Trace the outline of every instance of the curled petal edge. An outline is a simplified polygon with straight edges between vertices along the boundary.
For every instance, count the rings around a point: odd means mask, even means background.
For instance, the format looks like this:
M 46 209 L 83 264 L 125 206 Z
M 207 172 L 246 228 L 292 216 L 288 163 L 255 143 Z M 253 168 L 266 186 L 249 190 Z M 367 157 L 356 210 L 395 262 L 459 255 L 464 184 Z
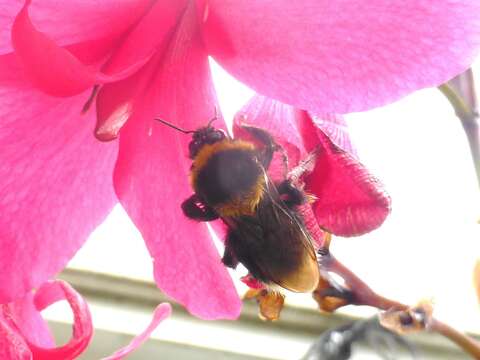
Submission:
M 26 0 L 24 5 L 14 20 L 11 35 L 13 48 L 23 66 L 28 79 L 40 90 L 52 96 L 64 97 L 71 96 L 81 93 L 95 84 L 100 84 L 118 81 L 132 75 L 146 63 L 153 53 L 140 59 L 132 64 L 113 74 L 108 74 L 98 71 L 95 67 L 85 65 L 68 50 L 56 44 L 53 40 L 43 33 L 37 30 L 31 21 L 28 10 L 32 0 Z
M 33 300 L 36 310 L 40 312 L 54 303 L 63 300 L 67 300 L 73 312 L 74 320 L 72 338 L 66 345 L 55 348 L 47 348 L 33 343 L 29 340 L 30 334 L 21 334 L 19 329 L 15 324 L 15 318 L 9 321 L 10 331 L 17 338 L 16 351 L 22 351 L 19 355 L 19 359 L 52 360 L 64 360 L 75 359 L 86 349 L 93 335 L 93 329 L 91 315 L 87 304 L 80 294 L 73 289 L 68 283 L 60 280 L 45 282 L 35 293 Z M 171 306 L 167 303 L 162 303 L 155 309 L 153 317 L 150 323 L 144 331 L 133 339 L 129 344 L 101 360 L 118 360 L 123 358 L 136 349 L 146 340 L 162 321 L 171 315 Z
M 172 310 L 170 304 L 166 303 L 161 303 L 163 304 L 158 305 L 154 312 L 154 315 L 152 321 L 144 331 L 133 339 L 128 345 L 120 349 L 111 355 L 102 359 L 103 360 L 118 360 L 123 358 L 130 353 L 140 346 L 142 343 L 146 341 L 151 334 L 163 320 L 170 316 Z
M 307 126 L 302 126 L 303 133 L 310 127 L 310 139 L 314 133 L 317 138 L 316 156 L 315 165 L 312 171 L 304 175 L 303 179 L 306 185 L 305 190 L 318 198 L 312 206 L 319 225 L 323 229 L 333 234 L 346 237 L 357 236 L 367 233 L 377 228 L 385 221 L 391 210 L 391 199 L 384 189 L 383 184 L 369 172 L 367 168 L 352 155 L 338 147 L 325 133 L 310 122 Z
M 26 340 L 30 348 L 34 359 L 39 360 L 47 359 L 52 360 L 63 360 L 74 359 L 83 352 L 88 345 L 93 335 L 93 329 L 91 315 L 86 301 L 66 282 L 59 280 L 45 282 L 36 292 L 34 298 L 34 303 L 38 311 L 42 310 L 56 302 L 62 300 L 66 300 L 69 304 L 73 312 L 74 320 L 72 337 L 68 343 L 63 346 L 55 348 L 43 348 Z

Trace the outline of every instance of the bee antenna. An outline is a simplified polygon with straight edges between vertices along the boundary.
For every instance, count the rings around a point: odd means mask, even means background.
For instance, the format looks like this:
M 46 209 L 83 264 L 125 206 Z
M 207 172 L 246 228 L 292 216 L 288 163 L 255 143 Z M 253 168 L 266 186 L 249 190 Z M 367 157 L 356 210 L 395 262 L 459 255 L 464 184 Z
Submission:
M 218 110 L 216 105 L 214 108 L 214 116 L 208 123 L 207 127 L 210 127 L 212 123 L 216 120 L 217 120 L 218 116 Z
M 162 123 L 168 126 L 181 132 L 185 134 L 193 133 L 196 131 L 188 131 L 180 128 L 164 120 L 159 118 L 155 118 L 154 120 L 160 121 Z

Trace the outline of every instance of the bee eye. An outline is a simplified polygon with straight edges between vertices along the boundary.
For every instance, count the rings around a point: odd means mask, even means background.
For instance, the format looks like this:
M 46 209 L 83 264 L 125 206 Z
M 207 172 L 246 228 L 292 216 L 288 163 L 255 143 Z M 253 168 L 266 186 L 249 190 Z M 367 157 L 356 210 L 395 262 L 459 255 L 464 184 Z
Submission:
M 225 138 L 225 134 L 221 131 L 217 131 L 216 130 L 215 135 L 218 140 L 224 139 L 222 138 Z
M 196 155 L 198 151 L 200 146 L 200 142 L 198 141 L 191 141 L 189 145 L 189 152 L 190 158 L 192 158 Z
M 225 138 L 225 136 L 223 132 L 221 131 L 215 131 L 210 134 L 209 135 L 209 143 L 213 143 L 221 140 Z

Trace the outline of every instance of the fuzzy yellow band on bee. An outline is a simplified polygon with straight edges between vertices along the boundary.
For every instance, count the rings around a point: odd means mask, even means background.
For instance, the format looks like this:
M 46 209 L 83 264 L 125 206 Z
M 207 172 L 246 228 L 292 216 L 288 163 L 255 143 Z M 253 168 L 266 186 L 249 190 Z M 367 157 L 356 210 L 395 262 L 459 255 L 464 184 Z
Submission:
M 215 206 L 216 211 L 222 216 L 235 217 L 246 215 L 252 215 L 255 213 L 257 206 L 261 199 L 263 195 L 264 191 L 264 186 L 265 182 L 263 177 L 259 177 L 257 183 L 252 187 L 251 191 L 244 195 L 240 196 L 233 200 L 227 203 Z
M 265 180 L 264 176 L 257 176 L 252 178 L 253 182 L 248 188 L 244 188 L 239 194 L 234 194 L 223 202 L 215 204 L 210 204 L 222 216 L 231 216 L 250 215 L 254 213 L 256 208 L 262 197 L 265 185 Z M 191 185 L 197 193 L 203 193 L 199 188 L 199 175 L 209 164 L 214 157 L 227 152 L 235 150 L 240 152 L 255 153 L 256 149 L 252 143 L 239 140 L 231 140 L 227 139 L 213 144 L 208 144 L 203 147 L 196 156 L 193 161 L 190 177 Z M 261 167 L 259 163 L 258 167 L 259 171 Z

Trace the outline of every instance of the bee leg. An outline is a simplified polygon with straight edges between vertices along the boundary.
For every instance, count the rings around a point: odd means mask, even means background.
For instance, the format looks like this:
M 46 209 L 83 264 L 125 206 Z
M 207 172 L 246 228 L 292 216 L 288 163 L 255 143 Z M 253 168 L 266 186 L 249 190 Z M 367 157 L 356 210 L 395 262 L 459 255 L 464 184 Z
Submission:
M 184 215 L 191 219 L 199 221 L 211 221 L 219 218 L 219 217 L 215 210 L 209 206 L 203 203 L 199 198 L 197 194 L 194 194 L 191 196 L 182 203 L 181 207 L 183 211 Z
M 233 251 L 233 250 L 228 244 L 228 240 L 225 246 L 224 254 L 222 258 L 222 263 L 226 266 L 230 268 L 234 269 L 238 266 L 239 262 Z
M 307 200 L 304 193 L 293 185 L 289 180 L 285 180 L 277 186 L 277 190 L 281 198 L 287 207 L 292 208 L 304 204 Z
M 350 290 L 331 287 L 332 288 L 325 289 L 320 292 L 320 293 L 322 297 L 332 297 L 345 300 L 347 305 L 348 304 L 357 304 L 354 292 Z
M 259 155 L 259 159 L 265 169 L 268 169 L 273 157 L 274 152 L 278 150 L 282 150 L 282 148 L 276 143 L 271 135 L 265 130 L 257 127 L 243 124 L 242 128 L 247 131 L 257 140 L 264 145 L 264 150 L 263 148 Z

